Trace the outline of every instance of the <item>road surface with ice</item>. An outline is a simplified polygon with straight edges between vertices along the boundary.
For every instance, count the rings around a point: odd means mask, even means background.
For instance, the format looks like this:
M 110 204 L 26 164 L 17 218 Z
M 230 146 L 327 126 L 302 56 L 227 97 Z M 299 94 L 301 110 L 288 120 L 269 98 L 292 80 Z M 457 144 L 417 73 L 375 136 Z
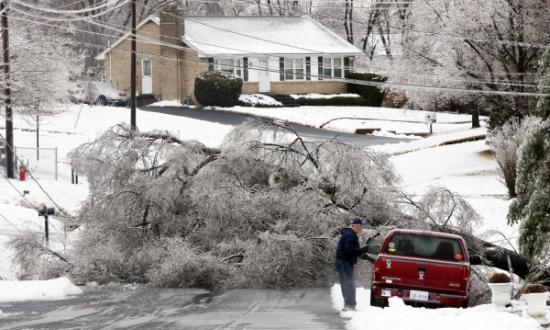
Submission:
M 128 285 L 118 286 L 84 288 L 85 293 L 69 299 L 54 301 L 31 301 L 15 303 L 0 303 L 0 329 L 233 329 L 343 329 L 345 324 L 331 306 L 330 288 L 282 290 L 258 290 L 248 289 L 232 290 L 219 294 L 197 289 L 162 289 Z
M 309 142 L 321 142 L 329 140 L 336 137 L 341 141 L 356 146 L 367 146 L 378 145 L 388 143 L 396 143 L 411 140 L 398 138 L 369 135 L 361 135 L 316 128 L 297 124 L 290 124 L 294 129 Z M 248 120 L 256 117 L 252 115 L 220 110 L 204 110 L 188 109 L 181 107 L 162 107 L 150 106 L 148 107 L 142 107 L 141 110 L 150 112 L 161 113 L 191 118 L 200 120 L 228 125 L 238 125 Z M 268 120 L 270 118 L 263 118 Z

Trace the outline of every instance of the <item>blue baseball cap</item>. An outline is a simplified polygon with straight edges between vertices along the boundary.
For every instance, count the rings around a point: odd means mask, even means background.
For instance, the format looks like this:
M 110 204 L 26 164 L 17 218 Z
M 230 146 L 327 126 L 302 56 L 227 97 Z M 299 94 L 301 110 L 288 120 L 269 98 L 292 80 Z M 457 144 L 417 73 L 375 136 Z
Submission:
M 362 226 L 363 222 L 363 219 L 359 217 L 356 217 L 352 218 L 351 224 L 361 224 Z

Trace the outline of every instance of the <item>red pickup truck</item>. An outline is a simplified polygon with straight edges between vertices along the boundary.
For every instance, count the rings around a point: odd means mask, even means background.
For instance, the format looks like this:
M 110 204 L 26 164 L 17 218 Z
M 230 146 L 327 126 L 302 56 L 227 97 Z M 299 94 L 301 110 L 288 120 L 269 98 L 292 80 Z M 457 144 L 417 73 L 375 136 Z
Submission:
M 395 296 L 402 298 L 407 304 L 427 306 L 443 306 L 466 307 L 468 301 L 470 276 L 471 272 L 470 265 L 481 263 L 481 259 L 475 255 L 470 260 L 465 242 L 461 236 L 451 234 L 431 231 L 395 229 L 387 234 L 374 264 L 371 292 L 371 306 L 387 307 L 388 298 Z

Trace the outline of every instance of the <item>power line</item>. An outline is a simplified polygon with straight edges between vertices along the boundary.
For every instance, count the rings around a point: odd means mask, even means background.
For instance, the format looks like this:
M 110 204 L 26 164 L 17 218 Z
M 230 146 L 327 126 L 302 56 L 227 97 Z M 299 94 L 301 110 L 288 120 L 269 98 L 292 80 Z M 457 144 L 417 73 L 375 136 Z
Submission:
M 401 88 L 416 89 L 438 91 L 445 91 L 466 92 L 476 94 L 503 95 L 504 96 L 535 96 L 539 97 L 548 96 L 548 94 L 538 93 L 501 91 L 481 90 L 476 89 L 460 88 L 433 86 L 429 86 L 416 84 L 409 84 L 369 82 L 360 80 L 351 80 L 349 79 L 341 78 L 337 80 L 340 81 L 355 84 L 372 86 L 382 88 L 388 87 L 393 88 Z M 186 51 L 195 51 L 189 48 L 181 47 L 175 45 L 163 43 L 165 46 Z M 46 24 L 61 29 L 71 29 L 68 28 L 36 21 L 25 20 L 37 24 Z M 250 69 L 258 71 L 275 72 L 279 72 L 276 70 L 272 70 L 261 68 L 250 67 Z M 199 61 L 193 61 L 174 58 L 176 60 L 189 63 L 202 63 Z M 166 58 L 168 57 L 154 54 L 146 54 L 150 56 Z M 309 75 L 312 77 L 323 77 L 323 75 Z M 102 47 L 98 45 L 91 45 L 101 50 Z M 94 34 L 98 33 L 82 30 L 85 32 L 89 32 Z M 120 52 L 126 52 L 128 51 L 118 50 Z M 110 37 L 115 38 L 114 36 L 106 35 Z M 157 41 L 153 44 L 159 44 Z M 238 67 L 234 65 L 231 67 Z
M 459 88 L 432 86 L 408 84 L 386 83 L 369 82 L 354 80 L 338 79 L 341 81 L 356 84 L 365 85 L 369 85 L 382 88 L 387 87 L 399 87 L 413 89 L 422 89 L 443 90 L 447 91 L 450 90 L 475 93 L 499 95 L 513 95 L 536 96 L 546 96 L 547 94 L 523 92 L 496 91 Z M 192 49 L 171 44 L 155 42 L 143 41 L 146 43 L 160 44 L 164 46 L 186 51 L 194 51 Z M 41 22 L 26 20 L 36 24 L 44 24 L 52 26 L 56 28 L 65 29 L 70 29 L 67 28 Z M 279 72 L 275 70 L 268 70 L 257 68 L 257 71 Z M 84 32 L 98 34 L 94 32 L 83 30 L 80 31 Z M 323 75 L 310 75 L 313 77 L 320 77 Z M 189 63 L 201 63 L 198 61 L 192 61 Z M 101 34 L 113 38 L 117 38 L 113 36 Z M 227 47 L 217 45 L 218 47 L 227 48 Z M 153 54 L 148 54 L 152 56 L 157 56 Z M 264 53 L 259 55 L 265 55 Z M 265 40 L 269 42 L 266 38 Z
M 41 11 L 50 13 L 63 14 L 77 14 L 86 13 L 99 10 L 106 7 L 111 6 L 118 2 L 122 1 L 127 4 L 128 0 L 108 0 L 104 3 L 95 7 L 85 8 L 87 9 L 73 10 L 61 10 L 43 7 L 33 5 L 16 0 L 11 0 L 11 2 L 15 3 L 24 7 L 25 7 Z
M 88 16 L 77 18 L 55 18 L 43 16 L 38 16 L 17 8 L 13 6 L 9 8 L 11 9 L 22 14 L 35 17 L 52 21 L 64 22 L 75 21 L 85 21 L 91 18 L 99 17 L 104 15 L 121 7 L 129 2 L 129 0 L 124 0 L 124 2 L 122 2 L 115 7 L 113 8 L 108 9 L 103 12 L 102 12 Z

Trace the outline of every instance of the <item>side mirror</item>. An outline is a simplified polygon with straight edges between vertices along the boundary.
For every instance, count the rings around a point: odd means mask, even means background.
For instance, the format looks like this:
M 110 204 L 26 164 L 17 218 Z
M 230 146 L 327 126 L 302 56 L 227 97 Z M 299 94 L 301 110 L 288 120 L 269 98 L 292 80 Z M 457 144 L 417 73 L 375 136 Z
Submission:
M 469 260 L 471 265 L 480 265 L 482 264 L 482 260 L 480 256 L 474 255 L 472 256 L 470 256 Z

